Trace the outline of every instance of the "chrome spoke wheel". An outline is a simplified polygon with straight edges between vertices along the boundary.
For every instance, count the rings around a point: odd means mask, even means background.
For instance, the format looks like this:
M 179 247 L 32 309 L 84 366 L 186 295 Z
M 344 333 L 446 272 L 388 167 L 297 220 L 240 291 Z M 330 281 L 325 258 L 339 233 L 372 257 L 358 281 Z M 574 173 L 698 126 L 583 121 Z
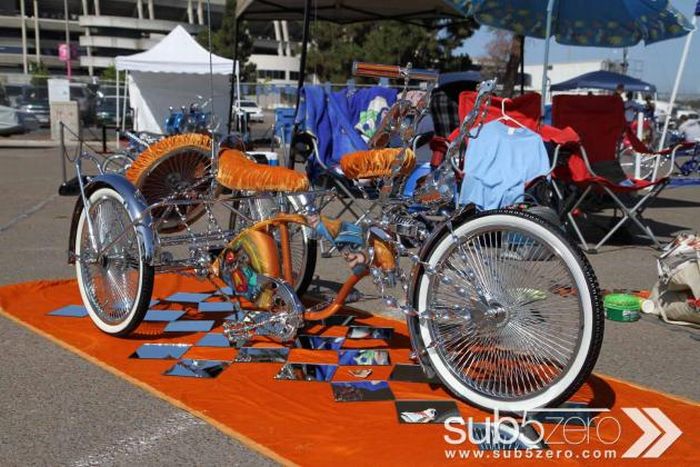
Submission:
M 129 331 L 138 324 L 150 299 L 153 277 L 153 268 L 145 264 L 142 258 L 142 249 L 136 229 L 132 224 L 130 215 L 124 206 L 122 197 L 112 189 L 102 187 L 90 196 L 90 210 L 83 209 L 76 233 L 76 269 L 81 295 L 92 319 L 103 331 L 115 334 L 121 334 Z M 147 301 L 144 293 L 148 294 Z
M 579 385 L 597 355 L 600 342 L 594 342 L 602 328 L 596 296 L 597 290 L 587 263 L 582 267 L 579 258 L 553 227 L 541 221 L 535 223 L 526 216 L 498 214 L 492 216 L 484 215 L 455 229 L 455 235 L 448 235 L 434 249 L 427 262 L 435 269 L 419 279 L 418 310 L 426 315 L 421 320 L 421 336 L 426 345 L 431 362 L 439 375 L 453 391 L 483 407 L 519 410 L 546 405 L 571 391 L 571 387 Z

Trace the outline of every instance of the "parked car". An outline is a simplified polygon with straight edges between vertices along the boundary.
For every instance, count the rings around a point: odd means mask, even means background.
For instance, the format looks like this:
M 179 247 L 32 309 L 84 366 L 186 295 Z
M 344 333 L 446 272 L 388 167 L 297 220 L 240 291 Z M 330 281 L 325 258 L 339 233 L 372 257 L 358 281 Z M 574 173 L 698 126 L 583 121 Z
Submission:
M 689 109 L 680 109 L 675 112 L 676 116 L 677 117 L 675 118 L 680 120 L 681 117 L 686 116 L 688 120 L 696 120 L 700 119 L 700 115 L 696 111 Z
M 98 125 L 112 126 L 116 124 L 116 109 L 117 103 L 116 96 L 104 96 L 99 98 L 96 108 L 96 121 Z
M 9 136 L 15 134 L 20 134 L 26 132 L 27 130 L 25 126 L 18 110 L 4 105 L 0 105 L 0 136 Z
M 102 95 L 98 97 L 95 114 L 95 121 L 98 126 L 104 125 L 109 127 L 117 125 L 117 97 L 114 95 Z M 131 123 L 132 113 L 131 109 L 127 107 L 126 112 L 126 121 L 125 123 L 126 127 L 130 127 Z M 120 102 L 123 102 L 123 98 Z
M 18 109 L 29 116 L 34 118 L 42 126 L 48 127 L 50 124 L 50 111 L 48 95 L 48 89 L 45 87 L 40 87 L 29 85 L 22 87 L 22 93 L 18 103 Z
M 13 85 L 4 85 L 5 92 L 5 96 L 7 101 L 7 105 L 11 107 L 18 107 L 22 97 L 22 92 L 23 86 L 15 84 Z
M 264 116 L 263 111 L 257 104 L 257 103 L 251 100 L 240 100 L 240 107 L 236 110 L 240 112 L 245 112 L 248 116 L 248 120 L 254 122 L 264 122 Z
M 84 84 L 70 84 L 70 100 L 78 103 L 79 112 L 81 120 L 84 124 L 89 124 L 94 123 L 96 115 L 97 95 Z
M 26 85 L 20 86 L 5 86 L 5 93 L 9 96 L 8 99 L 10 105 L 20 110 L 25 117 L 30 120 L 36 120 L 40 125 L 45 127 L 50 125 L 50 108 L 48 94 L 48 88 L 44 86 Z M 80 118 L 83 124 L 92 124 L 95 120 L 97 101 L 97 96 L 86 85 L 75 83 L 70 85 L 70 101 L 77 101 Z

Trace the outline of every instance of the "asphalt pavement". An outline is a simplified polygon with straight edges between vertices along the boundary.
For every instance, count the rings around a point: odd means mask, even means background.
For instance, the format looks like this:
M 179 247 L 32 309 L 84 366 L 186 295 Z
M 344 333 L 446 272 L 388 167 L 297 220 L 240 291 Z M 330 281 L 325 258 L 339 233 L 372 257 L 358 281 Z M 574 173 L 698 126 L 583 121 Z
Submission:
M 191 415 L 107 372 L 49 341 L 0 316 L 0 465 L 192 465 L 271 465 L 275 463 Z M 70 278 L 75 273 L 66 261 L 69 220 L 75 199 L 58 197 L 56 193 L 61 177 L 58 149 L 0 149 L 0 192 L 4 198 L 0 206 L 0 285 L 42 278 Z
M 123 465 L 156 465 L 193 463 L 211 465 L 264 465 L 272 462 L 207 424 L 4 318 L 0 318 L 0 465 L 88 465 L 97 463 Z M 0 149 L 0 191 L 4 200 L 0 205 L 0 285 L 36 279 L 73 277 L 73 269 L 66 262 L 69 221 L 75 199 L 56 196 L 61 176 L 58 149 Z M 637 323 L 606 322 L 605 341 L 596 371 L 695 400 L 700 400 L 700 387 L 697 382 L 700 341 L 700 331 L 667 325 L 652 316 L 645 316 Z M 590 258 L 603 288 L 650 288 L 656 280 L 655 251 L 639 241 L 636 246 L 609 246 Z M 700 188 L 665 190 L 655 208 L 648 209 L 646 216 L 665 241 L 680 231 L 700 231 Z M 317 269 L 318 283 L 324 286 L 344 280 L 345 270 L 338 259 L 320 260 Z M 388 313 L 377 299 L 352 305 L 376 312 Z M 370 295 L 373 290 L 365 285 L 360 290 Z

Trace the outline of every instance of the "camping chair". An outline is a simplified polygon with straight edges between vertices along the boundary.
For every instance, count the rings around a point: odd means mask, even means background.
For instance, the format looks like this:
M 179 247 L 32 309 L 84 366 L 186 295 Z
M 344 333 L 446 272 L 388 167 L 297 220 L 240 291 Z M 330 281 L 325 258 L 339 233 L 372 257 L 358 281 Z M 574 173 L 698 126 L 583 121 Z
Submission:
M 273 129 L 273 137 L 279 141 L 279 144 L 282 149 L 285 162 L 285 164 L 289 157 L 289 146 L 291 139 L 292 129 L 294 125 L 295 112 L 295 108 L 278 108 L 274 110 L 275 119 Z
M 460 111 L 460 93 L 468 91 L 474 91 L 482 76 L 476 71 L 441 73 L 438 80 L 438 86 L 432 90 L 430 106 L 430 113 L 433 125 L 433 136 L 429 143 L 433 156 L 431 162 L 433 168 L 437 167 L 440 163 L 449 143 L 448 137 L 458 126 L 466 113 Z
M 345 177 L 340 166 L 340 159 L 347 153 L 369 149 L 357 127 L 360 122 L 370 121 L 368 108 L 376 98 L 383 99 L 389 106 L 396 100 L 396 90 L 378 86 L 356 90 L 345 89 L 333 93 L 321 86 L 307 85 L 301 89 L 300 103 L 296 116 L 290 151 L 290 165 L 300 159 L 305 162 L 307 174 L 314 185 L 337 189 L 343 196 L 337 198 L 343 206 L 338 216 L 348 211 L 357 219 L 363 218 L 363 213 L 353 204 L 364 195 L 356 189 L 352 181 Z
M 558 163 L 556 148 L 572 143 L 576 143 L 579 139 L 577 134 L 570 128 L 560 129 L 542 124 L 540 119 L 541 109 L 541 96 L 537 93 L 529 93 L 510 99 L 506 99 L 494 96 L 484 118 L 484 123 L 501 118 L 504 112 L 527 128 L 537 133 L 541 136 L 550 155 L 550 166 L 548 174 L 529 181 L 525 188 L 526 200 L 553 209 L 562 222 L 566 219 L 566 203 L 572 203 L 557 186 L 552 183 L 550 176 Z M 465 91 L 459 95 L 459 115 L 462 120 L 473 107 L 477 93 L 472 91 Z M 450 141 L 458 135 L 457 129 L 449 137 Z M 510 124 L 506 119 L 505 124 Z
M 553 173 L 557 182 L 575 185 L 581 192 L 576 201 L 567 212 L 568 221 L 586 250 L 594 253 L 611 238 L 613 234 L 629 221 L 641 229 L 643 235 L 650 239 L 658 249 L 661 246 L 651 229 L 642 217 L 643 212 L 665 187 L 669 180 L 667 175 L 650 180 L 636 179 L 625 174 L 618 160 L 618 149 L 627 125 L 624 116 L 624 108 L 622 100 L 617 96 L 558 95 L 553 98 L 553 125 L 559 128 L 571 126 L 580 137 L 580 143 L 567 145 L 571 152 L 562 164 L 558 164 Z M 593 248 L 589 247 L 573 215 L 591 193 L 605 193 L 614 201 L 615 210 L 619 209 L 623 214 L 621 218 Z M 557 147 L 558 156 L 562 147 Z
M 300 110 L 297 115 L 297 129 L 292 147 L 292 158 L 298 159 L 298 152 L 294 153 L 299 146 L 307 146 L 306 169 L 310 179 L 317 186 L 333 186 L 346 196 L 340 201 L 344 204 L 342 212 L 349 211 L 357 218 L 361 219 L 369 213 L 365 209 L 359 215 L 352 204 L 359 199 L 375 199 L 378 194 L 375 184 L 367 180 L 351 180 L 346 177 L 339 161 L 346 155 L 369 149 L 368 141 L 375 131 L 380 131 L 379 126 L 385 110 L 396 102 L 398 90 L 380 86 L 353 90 L 348 89 L 332 93 L 320 86 L 305 86 L 302 90 Z M 410 142 L 415 153 L 418 147 L 426 143 L 433 136 L 432 125 L 424 125 Z M 423 92 L 411 90 L 407 92 L 406 99 L 416 104 L 423 96 Z M 388 147 L 398 147 L 405 143 L 392 134 Z M 422 171 L 429 170 L 424 164 L 419 166 Z M 410 182 L 403 187 L 408 190 Z
M 503 109 L 511 117 L 533 131 L 539 132 L 540 124 L 540 94 L 532 92 L 510 99 L 496 96 L 492 97 L 484 123 L 501 117 Z M 465 91 L 459 94 L 459 123 L 463 120 L 474 105 L 477 94 L 477 91 Z M 450 140 L 454 139 L 459 132 L 457 127 L 449 136 Z

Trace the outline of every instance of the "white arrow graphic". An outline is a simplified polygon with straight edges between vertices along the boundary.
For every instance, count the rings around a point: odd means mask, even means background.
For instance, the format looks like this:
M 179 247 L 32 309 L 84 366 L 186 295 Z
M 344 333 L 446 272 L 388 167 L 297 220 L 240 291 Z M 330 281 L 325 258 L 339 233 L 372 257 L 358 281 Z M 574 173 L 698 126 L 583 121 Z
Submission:
M 621 456 L 624 458 L 636 458 L 654 442 L 661 433 L 653 423 L 647 419 L 639 409 L 635 408 L 621 408 L 643 431 L 643 435 Z
M 658 426 L 664 430 L 665 434 L 645 453 L 643 457 L 648 458 L 657 458 L 663 453 L 681 436 L 682 432 L 659 408 L 644 408 L 645 413 L 654 420 Z
M 643 431 L 642 436 L 621 456 L 624 458 L 637 458 L 658 439 L 658 440 L 643 457 L 648 458 L 657 458 L 671 446 L 683 432 L 658 408 L 644 408 L 644 410 L 651 420 L 644 415 L 638 408 L 621 408 Z M 662 433 L 652 421 L 659 425 L 664 430 Z M 662 435 L 660 439 L 658 435 Z

